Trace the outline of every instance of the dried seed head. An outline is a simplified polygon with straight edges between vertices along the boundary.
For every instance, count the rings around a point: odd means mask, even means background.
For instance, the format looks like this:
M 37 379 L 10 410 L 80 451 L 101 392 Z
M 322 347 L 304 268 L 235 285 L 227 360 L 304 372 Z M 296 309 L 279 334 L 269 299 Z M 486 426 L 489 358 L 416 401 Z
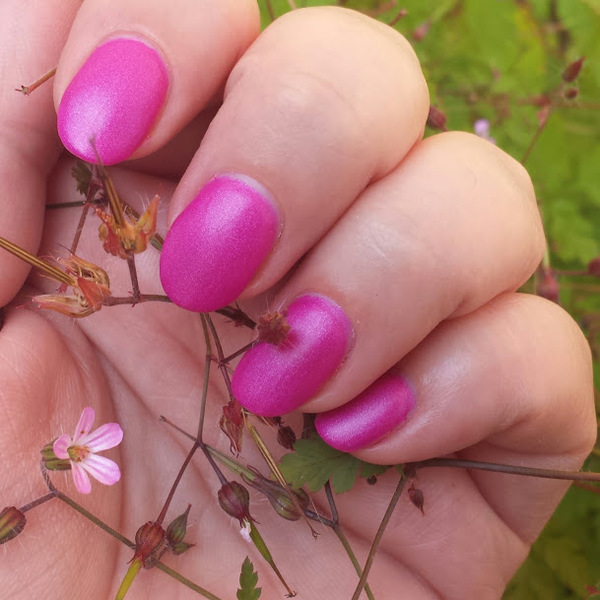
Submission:
M 165 540 L 165 531 L 158 523 L 150 521 L 139 528 L 135 537 L 136 546 L 134 558 L 140 560 L 145 568 L 151 568 L 157 559 L 158 555 L 163 547 Z
M 287 311 L 277 311 L 265 314 L 259 318 L 257 326 L 258 337 L 259 341 L 271 344 L 277 346 L 286 340 L 290 329 L 286 319 Z

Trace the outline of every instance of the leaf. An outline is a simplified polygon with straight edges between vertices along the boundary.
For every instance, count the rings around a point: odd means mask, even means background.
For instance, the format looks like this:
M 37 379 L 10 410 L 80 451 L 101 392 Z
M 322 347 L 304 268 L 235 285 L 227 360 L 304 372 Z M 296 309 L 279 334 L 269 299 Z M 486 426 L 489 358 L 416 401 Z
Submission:
M 239 581 L 240 587 L 237 592 L 236 596 L 238 600 L 258 600 L 261 595 L 261 588 L 257 588 L 256 585 L 258 581 L 258 575 L 254 570 L 252 563 L 247 556 L 242 565 Z
M 85 162 L 77 160 L 71 172 L 72 176 L 77 181 L 77 191 L 85 196 L 88 194 L 92 177 L 92 170 Z
M 330 478 L 335 493 L 341 494 L 352 488 L 358 475 L 366 478 L 385 472 L 389 467 L 366 463 L 350 455 L 331 448 L 321 439 L 316 437 L 297 441 L 294 452 L 283 456 L 280 464 L 280 468 L 285 478 L 293 487 L 298 488 L 306 485 L 310 491 L 315 492 L 321 489 Z

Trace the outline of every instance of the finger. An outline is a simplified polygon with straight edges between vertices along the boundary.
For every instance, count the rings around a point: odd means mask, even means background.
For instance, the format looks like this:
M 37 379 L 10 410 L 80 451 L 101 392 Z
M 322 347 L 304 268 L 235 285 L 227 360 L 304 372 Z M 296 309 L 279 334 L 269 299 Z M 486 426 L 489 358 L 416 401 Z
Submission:
M 396 404 L 402 402 L 408 384 L 417 402 L 405 421 L 389 431 L 398 408 L 371 386 L 358 401 L 316 417 L 316 427 L 327 442 L 343 450 L 355 449 L 357 456 L 368 461 L 389 464 L 409 462 L 454 453 L 460 458 L 553 469 L 578 470 L 594 443 L 596 432 L 590 353 L 586 340 L 569 315 L 554 304 L 532 295 L 505 294 L 469 315 L 444 323 L 400 363 L 392 382 Z M 457 552 L 473 541 L 472 523 L 487 514 L 489 533 L 497 528 L 498 536 L 486 535 L 479 550 L 485 554 L 494 540 L 509 539 L 500 525 L 507 526 L 527 545 L 535 539 L 568 486 L 567 482 L 476 471 L 443 473 L 426 470 L 418 473 L 417 487 L 425 486 L 426 510 L 430 530 L 438 532 L 431 546 L 424 538 L 418 549 L 409 544 L 405 559 L 425 566 L 439 563 L 425 560 L 422 551 L 426 547 L 430 557 L 449 543 Z M 439 477 L 455 479 L 443 494 L 434 491 L 431 484 Z M 366 429 L 378 436 L 385 435 L 380 441 L 367 440 Z M 355 443 L 373 445 L 357 452 Z M 435 581 L 439 576 L 421 571 L 422 575 Z M 387 404 L 387 411 L 377 413 L 382 404 Z M 458 526 L 467 516 L 464 531 Z M 415 531 L 405 532 L 408 540 Z M 403 539 L 394 539 L 401 548 Z
M 92 163 L 96 160 L 92 139 L 104 164 L 114 164 L 133 156 L 146 156 L 161 147 L 198 114 L 222 85 L 235 61 L 259 32 L 258 6 L 251 0 L 176 0 L 168 4 L 156 1 L 138 0 L 116 3 L 105 0 L 88 0 L 83 5 L 74 22 L 57 71 L 55 90 L 55 102 L 58 108 L 58 130 L 67 150 Z
M 14 90 L 21 85 L 29 84 L 55 66 L 74 14 L 80 4 L 80 0 L 54 0 L 25 3 L 13 0 L 4 0 L 0 5 L 0 36 L 3 41 L 4 57 L 0 62 L 0 167 L 0 215 L 0 235 L 34 253 L 39 243 L 44 213 L 44 191 L 46 174 L 58 157 L 61 148 L 56 134 L 55 117 L 51 95 L 51 85 L 45 84 L 26 98 Z M 22 285 L 29 268 L 25 264 L 0 249 L 0 306 L 5 305 Z
M 288 303 L 288 320 L 291 327 L 289 345 L 260 344 L 245 354 L 233 377 L 234 390 L 241 403 L 258 414 L 273 415 L 292 410 L 314 398 L 301 409 L 317 413 L 344 404 L 417 346 L 441 321 L 470 312 L 506 290 L 514 290 L 531 276 L 544 250 L 543 234 L 530 180 L 521 166 L 493 145 L 472 135 L 455 133 L 432 137 L 418 144 L 395 171 L 369 188 L 325 238 L 312 250 L 277 297 L 279 303 Z M 315 292 L 329 301 L 315 300 Z
M 406 41 L 390 28 L 351 11 L 332 8 L 296 10 L 271 25 L 238 62 L 227 83 L 224 103 L 213 121 L 199 151 L 173 197 L 170 214 L 177 217 L 168 234 L 161 259 L 161 280 L 171 300 L 190 310 L 211 311 L 232 302 L 249 286 L 244 295 L 255 295 L 276 283 L 319 238 L 325 233 L 369 183 L 391 171 L 422 135 L 428 108 L 428 93 L 418 62 Z

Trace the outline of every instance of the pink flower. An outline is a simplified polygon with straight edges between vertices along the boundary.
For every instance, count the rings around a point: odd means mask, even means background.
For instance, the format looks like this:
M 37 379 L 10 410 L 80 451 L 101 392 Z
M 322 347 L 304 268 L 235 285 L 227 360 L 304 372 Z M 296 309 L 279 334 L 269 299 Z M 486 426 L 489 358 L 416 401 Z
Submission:
M 91 432 L 95 417 L 95 411 L 90 407 L 85 407 L 81 415 L 72 438 L 66 434 L 61 435 L 53 444 L 53 451 L 58 458 L 70 460 L 75 486 L 80 493 L 87 494 L 91 493 L 91 483 L 88 473 L 100 482 L 106 485 L 112 485 L 120 480 L 121 473 L 119 467 L 114 461 L 97 455 L 96 453 L 115 447 L 122 441 L 123 432 L 118 423 L 108 423 Z
M 474 131 L 476 135 L 491 142 L 492 144 L 496 143 L 494 138 L 490 134 L 490 122 L 486 119 L 477 119 L 474 124 Z

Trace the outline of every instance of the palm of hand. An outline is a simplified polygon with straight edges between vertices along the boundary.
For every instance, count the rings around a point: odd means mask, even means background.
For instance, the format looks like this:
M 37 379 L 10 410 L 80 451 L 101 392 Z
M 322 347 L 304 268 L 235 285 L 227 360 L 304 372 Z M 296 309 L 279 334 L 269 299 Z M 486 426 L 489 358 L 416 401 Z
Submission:
M 199 411 L 205 356 L 204 338 L 199 317 L 164 303 L 143 303 L 137 306 L 107 307 L 91 317 L 74 321 L 59 315 L 15 309 L 9 310 L 1 341 L 3 394 L 0 398 L 6 415 L 0 437 L 5 455 L 15 461 L 5 486 L 16 499 L 45 491 L 37 470 L 38 450 L 62 432 L 70 433 L 82 406 L 94 406 L 98 423 L 118 420 L 126 431 L 123 445 L 112 453 L 122 468 L 123 480 L 112 489 L 96 483 L 90 497 L 80 497 L 68 477 L 54 473 L 54 483 L 130 539 L 139 526 L 156 517 L 190 445 L 186 439 L 157 420 L 162 413 L 194 433 Z M 425 492 L 425 518 L 403 498 L 386 533 L 371 579 L 373 590 L 384 595 L 404 589 L 410 598 L 431 598 L 436 590 L 444 593 L 443 581 L 459 566 L 464 590 L 497 582 L 483 594 L 493 598 L 527 550 L 524 542 L 498 517 L 473 478 L 463 472 L 421 473 L 417 484 Z M 81 597 L 104 599 L 115 592 L 132 552 L 56 501 L 30 513 L 30 538 L 10 551 L 6 568 L 32 568 L 47 574 L 33 580 L 15 579 L 14 597 L 30 598 L 36 589 L 44 589 L 48 598 Z M 188 540 L 198 545 L 181 558 L 169 557 L 169 564 L 217 595 L 233 596 L 241 562 L 249 554 L 259 572 L 264 593 L 270 595 L 284 591 L 265 563 L 239 534 L 238 523 L 221 511 L 215 498 L 219 480 L 198 454 L 177 491 L 166 524 L 192 502 Z M 250 509 L 290 586 L 306 597 L 350 597 L 357 581 L 349 561 L 335 537 L 325 528 L 316 544 L 304 524 L 282 522 L 266 502 L 255 498 Z M 338 499 L 341 521 L 359 557 L 365 556 L 396 481 L 391 473 L 372 488 L 361 482 L 354 491 Z M 111 276 L 113 295 L 125 295 L 131 287 L 124 261 L 105 255 L 96 236 L 97 223 L 88 221 L 78 252 L 83 257 L 104 266 Z M 138 577 L 130 597 L 197 597 L 193 593 L 155 569 Z M 68 209 L 48 212 L 42 255 L 69 243 L 63 236 L 75 230 L 80 211 Z M 216 425 L 227 394 L 215 368 L 209 393 L 204 439 L 225 449 L 228 442 Z M 158 253 L 151 248 L 136 260 L 142 293 L 158 293 Z M 51 178 L 49 203 L 78 197 L 65 162 Z M 226 352 L 236 350 L 252 339 L 252 333 L 216 317 Z M 151 198 L 158 181 L 133 173 L 121 172 L 117 178 L 120 186 Z M 257 454 L 248 448 L 249 461 L 266 472 Z M 479 554 L 477 563 L 467 558 L 474 547 Z M 488 569 L 480 567 L 481 553 L 486 555 Z M 327 515 L 323 499 L 316 505 Z M 47 292 L 49 282 L 36 282 Z M 492 495 L 502 490 L 492 483 Z M 161 189 L 171 189 L 165 180 Z M 291 528 L 282 535 L 281 526 Z

